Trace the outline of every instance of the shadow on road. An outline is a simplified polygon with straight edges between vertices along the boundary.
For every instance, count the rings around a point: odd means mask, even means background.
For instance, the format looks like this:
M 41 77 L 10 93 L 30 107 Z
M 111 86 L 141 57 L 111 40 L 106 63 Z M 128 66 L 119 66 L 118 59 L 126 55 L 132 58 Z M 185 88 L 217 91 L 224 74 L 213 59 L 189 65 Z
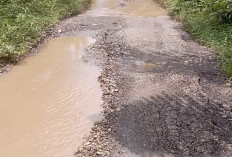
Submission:
M 163 156 L 167 154 L 178 157 L 195 156 L 232 156 L 232 152 L 228 150 L 228 146 L 232 143 L 232 119 L 230 115 L 230 111 L 219 104 L 208 100 L 200 101 L 195 100 L 189 96 L 171 95 L 162 94 L 161 96 L 154 97 L 150 97 L 150 100 L 144 99 L 133 103 L 116 113 L 117 115 L 114 121 L 113 137 L 123 146 L 127 148 L 132 152 L 142 156 L 146 154 L 154 155 L 154 152 L 158 152 L 159 156 Z

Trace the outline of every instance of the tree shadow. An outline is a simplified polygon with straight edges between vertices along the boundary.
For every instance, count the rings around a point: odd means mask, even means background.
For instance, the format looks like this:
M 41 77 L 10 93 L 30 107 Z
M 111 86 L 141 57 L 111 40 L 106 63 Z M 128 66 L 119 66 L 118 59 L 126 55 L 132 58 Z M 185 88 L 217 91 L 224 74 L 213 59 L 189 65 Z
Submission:
M 221 106 L 215 102 L 210 101 L 206 99 L 203 101 L 197 101 L 187 95 L 183 96 L 177 95 L 169 95 L 163 94 L 156 97 L 151 97 L 150 100 L 146 99 L 134 102 L 116 113 L 117 115 L 113 121 L 113 136 L 120 144 L 128 149 L 132 152 L 142 156 L 146 154 L 153 154 L 158 152 L 160 156 L 164 156 L 164 154 L 169 154 L 177 157 L 198 156 L 232 156 L 232 152 L 226 147 L 232 143 L 232 122 L 229 110 Z

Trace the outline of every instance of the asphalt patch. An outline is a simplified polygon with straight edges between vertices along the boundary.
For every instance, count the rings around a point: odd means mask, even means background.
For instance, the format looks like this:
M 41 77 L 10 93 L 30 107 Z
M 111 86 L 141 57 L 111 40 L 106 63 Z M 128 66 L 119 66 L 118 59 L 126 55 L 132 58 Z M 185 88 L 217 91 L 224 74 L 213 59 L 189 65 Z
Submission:
M 206 98 L 205 102 L 200 102 L 195 100 L 189 96 L 171 95 L 173 96 L 162 94 L 162 96 L 152 97 L 150 100 L 146 99 L 134 102 L 118 112 L 114 120 L 113 135 L 120 144 L 136 154 L 143 156 L 150 154 L 149 156 L 156 155 L 164 156 L 166 154 L 178 157 L 194 156 L 232 156 L 232 152 L 229 152 L 226 147 L 227 144 L 232 144 L 232 124 L 231 117 L 228 113 L 227 109 L 219 107 L 221 106 L 215 102 L 209 101 Z

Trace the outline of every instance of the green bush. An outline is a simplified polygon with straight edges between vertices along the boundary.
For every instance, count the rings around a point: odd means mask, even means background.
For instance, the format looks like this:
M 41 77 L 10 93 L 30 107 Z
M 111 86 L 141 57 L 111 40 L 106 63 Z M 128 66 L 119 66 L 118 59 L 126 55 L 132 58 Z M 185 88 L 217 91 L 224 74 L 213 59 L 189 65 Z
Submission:
M 232 0 L 208 0 L 207 6 L 206 9 L 207 10 L 206 13 L 209 13 L 211 16 L 216 17 L 219 22 L 222 23 L 232 24 Z
M 79 12 L 85 8 L 89 4 L 90 0 L 0 0 L 0 63 L 13 62 L 17 61 L 20 56 L 28 52 L 29 49 L 43 38 L 48 30 L 57 22 L 61 19 L 65 17 L 70 16 Z
M 213 48 L 218 54 L 221 60 L 221 66 L 224 72 L 230 77 L 232 77 L 232 26 L 231 17 L 232 19 L 231 10 L 232 0 L 164 0 L 164 4 L 173 16 L 177 17 L 183 21 L 183 23 L 187 29 L 197 41 L 206 45 Z
M 194 12 L 201 11 L 203 14 L 212 16 L 211 17 L 211 19 L 215 18 L 221 23 L 231 24 L 232 22 L 232 0 L 173 0 L 172 5 L 172 12 L 177 13 L 178 13 L 184 9 L 190 7 L 192 8 L 190 10 Z

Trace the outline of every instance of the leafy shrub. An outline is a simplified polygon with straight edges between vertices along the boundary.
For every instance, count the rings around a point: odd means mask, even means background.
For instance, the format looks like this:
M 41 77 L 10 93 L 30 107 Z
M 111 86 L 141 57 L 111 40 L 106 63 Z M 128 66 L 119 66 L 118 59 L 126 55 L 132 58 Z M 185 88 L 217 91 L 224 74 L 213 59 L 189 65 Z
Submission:
M 210 14 L 211 15 L 215 16 L 218 20 L 219 22 L 223 23 L 232 24 L 232 0 L 209 0 L 209 2 L 207 6 L 207 9 Z
M 30 48 L 41 40 L 41 38 L 45 36 L 45 32 L 53 25 L 57 22 L 62 18 L 75 14 L 79 12 L 89 4 L 90 0 L 0 0 L 0 63 L 11 62 L 17 61 L 17 59 L 23 54 L 27 53 Z
M 217 52 L 219 57 L 221 60 L 221 66 L 223 70 L 227 75 L 228 77 L 232 77 L 232 9 L 232 0 L 164 0 L 164 4 L 173 16 L 177 17 L 183 21 L 183 23 L 187 29 L 197 41 L 201 43 L 211 47 Z
M 221 23 L 231 24 L 232 22 L 232 0 L 173 0 L 171 4 L 172 4 L 172 12 L 177 14 L 181 11 L 186 8 L 186 9 L 190 7 L 192 9 L 189 11 L 194 12 L 202 11 L 205 15 L 208 15 L 208 13 L 211 17 L 211 19 L 215 18 Z M 184 10 L 187 12 L 188 12 L 188 10 Z

